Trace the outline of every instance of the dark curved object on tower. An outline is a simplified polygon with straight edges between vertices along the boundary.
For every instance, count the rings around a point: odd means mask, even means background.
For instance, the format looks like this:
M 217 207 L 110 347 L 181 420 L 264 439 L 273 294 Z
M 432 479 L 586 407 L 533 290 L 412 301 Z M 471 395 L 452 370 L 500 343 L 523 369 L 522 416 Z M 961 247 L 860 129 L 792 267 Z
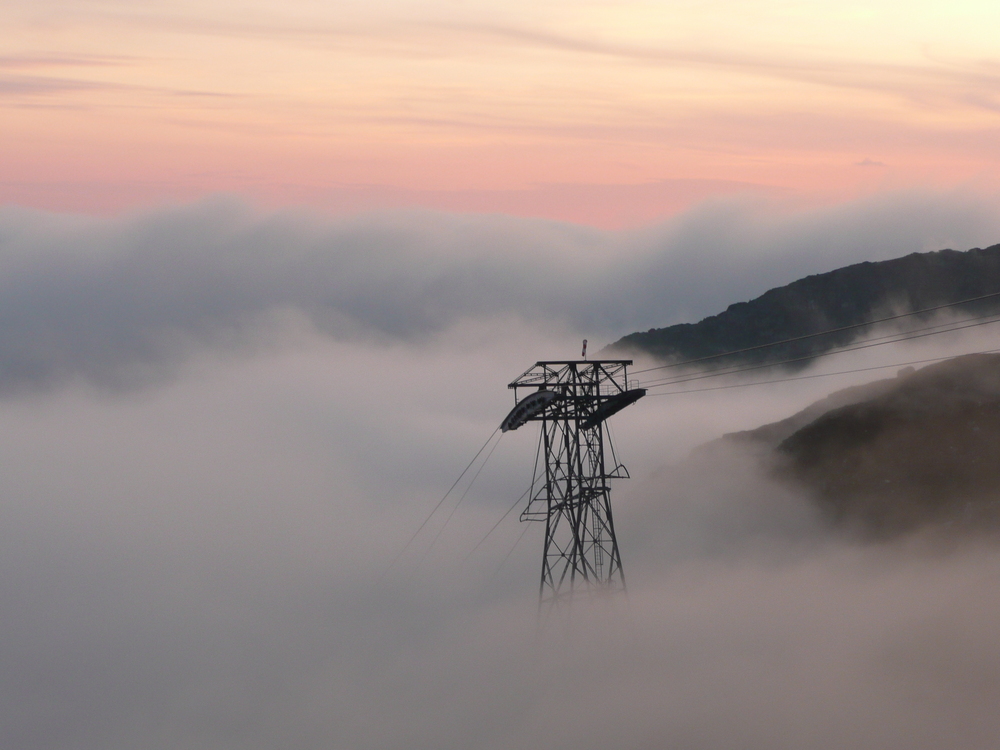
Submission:
M 591 429 L 601 422 L 642 398 L 647 393 L 645 388 L 636 388 L 617 394 L 600 404 L 593 414 L 580 424 L 581 429 Z

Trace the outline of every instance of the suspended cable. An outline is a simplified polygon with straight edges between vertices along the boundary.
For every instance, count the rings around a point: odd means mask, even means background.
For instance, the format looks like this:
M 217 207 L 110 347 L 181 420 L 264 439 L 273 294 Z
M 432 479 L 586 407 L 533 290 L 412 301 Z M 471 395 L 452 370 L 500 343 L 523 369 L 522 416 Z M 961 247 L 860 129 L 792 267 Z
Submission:
M 492 533 L 502 522 L 520 503 L 531 491 L 534 488 L 535 482 L 534 480 L 531 485 L 508 509 L 470 551 L 463 559 L 463 561 L 468 559 L 486 540 Z
M 726 375 L 738 374 L 781 365 L 813 360 L 823 357 L 871 348 L 965 329 L 1000 322 L 1000 317 L 990 316 L 992 319 L 959 325 L 953 325 L 949 328 L 941 330 L 917 329 L 926 333 L 898 334 L 890 340 L 880 340 L 829 351 L 776 361 L 739 367 L 721 368 L 703 373 L 660 381 L 653 381 L 642 384 L 646 389 L 673 385 Z
M 520 503 L 530 492 L 534 485 L 534 481 L 531 487 L 522 494 L 510 507 L 469 552 L 463 559 L 463 561 L 467 560 L 486 540 L 500 524 Z
M 668 396 L 746 387 L 769 384 L 773 384 L 847 374 L 902 367 L 909 365 L 923 364 L 933 362 L 937 362 L 952 359 L 956 356 L 968 356 L 974 354 L 986 354 L 1000 352 L 1000 348 L 967 353 L 963 355 L 946 356 L 891 364 L 826 373 L 822 373 L 746 383 L 741 383 L 718 386 L 648 394 L 648 396 Z
M 531 483 L 528 488 L 510 507 L 469 552 L 463 559 L 463 562 L 469 558 L 486 540 L 507 516 L 519 505 L 522 500 L 532 492 L 537 481 L 537 472 L 538 456 L 541 451 L 542 435 L 541 430 L 539 433 L 539 445 L 536 451 L 535 464 L 533 468 Z
M 393 559 L 385 570 L 378 579 L 377 583 L 381 581 L 395 565 L 407 550 L 426 525 L 469 470 L 491 441 L 496 434 L 500 431 L 500 427 L 497 427 L 482 446 L 441 499 L 437 503 L 425 519 L 411 536 L 403 547 Z
M 946 332 L 952 330 L 957 330 L 967 322 L 991 319 L 987 322 L 993 322 L 1000 319 L 1000 313 L 992 313 L 984 315 L 968 318 L 962 321 L 953 321 L 908 331 L 899 331 L 881 336 L 867 339 L 864 343 L 855 346 L 864 346 L 877 341 L 885 341 L 885 343 L 891 343 L 909 336 L 926 331 Z M 697 377 L 711 373 L 728 374 L 742 371 L 746 368 L 753 368 L 761 365 L 736 364 L 697 372 Z M 831 351 L 808 355 L 803 358 L 810 359 L 851 350 L 850 348 L 840 348 Z M 648 381 L 647 384 L 652 383 L 680 382 L 683 378 L 696 377 L 695 373 L 668 378 L 662 381 Z M 784 364 L 785 361 L 770 363 L 771 364 Z
M 492 575 L 490 579 L 491 581 L 497 576 L 504 565 L 511 556 L 531 526 L 530 524 L 526 524 L 520 535 L 518 537 L 514 544 L 505 556 Z
M 496 441 L 463 493 L 456 504 L 451 510 L 442 525 L 438 530 L 431 543 L 426 549 L 415 567 L 419 567 L 434 546 L 458 508 L 469 492 L 492 455 L 499 443 L 503 437 L 503 433 L 501 433 L 500 438 Z
M 682 366 L 749 352 L 780 345 L 856 329 L 868 326 L 952 307 L 973 302 L 1000 296 L 1000 292 L 988 294 L 900 314 L 795 337 L 693 359 L 656 366 L 639 370 L 634 370 L 632 374 L 640 374 L 645 372 Z
M 661 381 L 649 381 L 644 387 L 657 387 L 729 374 L 735 374 L 780 365 L 812 360 L 822 357 L 920 338 L 988 324 L 1000 321 L 1000 316 L 994 314 L 972 319 L 982 322 L 974 323 L 948 323 L 908 332 L 887 335 L 864 343 L 823 352 L 782 360 L 751 365 L 732 366 L 695 374 L 684 375 Z M 944 326 L 950 326 L 944 330 L 934 330 Z M 931 333 L 921 333 L 928 330 Z

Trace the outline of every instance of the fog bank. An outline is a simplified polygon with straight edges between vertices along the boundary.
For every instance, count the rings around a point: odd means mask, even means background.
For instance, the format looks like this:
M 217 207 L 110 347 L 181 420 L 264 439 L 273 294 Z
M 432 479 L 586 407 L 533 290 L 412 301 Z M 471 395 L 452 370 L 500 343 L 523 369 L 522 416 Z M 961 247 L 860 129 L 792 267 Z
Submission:
M 88 219 L 5 208 L 0 211 L 0 393 L 51 386 L 82 379 L 103 389 L 120 389 L 168 378 L 197 351 L 246 352 L 292 340 L 302 331 L 317 331 L 338 341 L 424 344 L 466 321 L 517 320 L 531 326 L 592 339 L 595 348 L 632 331 L 694 321 L 807 274 L 826 271 L 850 263 L 949 247 L 962 250 L 1000 240 L 1000 220 L 993 204 L 958 194 L 908 193 L 797 214 L 778 204 L 732 200 L 707 203 L 658 226 L 631 232 L 604 232 L 572 225 L 507 217 L 404 213 L 332 220 L 290 211 L 259 216 L 234 200 L 219 199 L 120 219 Z
M 714 204 L 647 232 L 616 235 L 503 217 L 377 216 L 333 223 L 289 213 L 260 217 L 230 203 L 207 203 L 114 222 L 5 211 L 0 216 L 0 387 L 0 606 L 0 746 L 99 750 L 143 748 L 559 748 L 983 748 L 999 733 L 998 548 L 986 539 L 959 539 L 947 546 L 916 536 L 884 545 L 860 545 L 830 532 L 804 499 L 763 479 L 746 456 L 670 469 L 706 440 L 787 416 L 832 390 L 870 377 L 851 373 L 769 387 L 647 398 L 613 418 L 617 446 L 633 477 L 612 490 L 629 598 L 574 610 L 568 625 L 539 630 L 535 616 L 542 529 L 507 517 L 474 553 L 469 553 L 529 484 L 537 434 L 528 427 L 506 435 L 446 526 L 457 492 L 386 575 L 389 564 L 512 405 L 506 384 L 537 359 L 576 356 L 580 341 L 704 314 L 805 273 L 916 250 L 995 243 L 993 215 L 954 196 L 906 196 L 804 215 L 758 214 L 750 205 Z M 992 333 L 977 329 L 948 340 L 852 353 L 808 371 L 814 374 L 984 348 Z

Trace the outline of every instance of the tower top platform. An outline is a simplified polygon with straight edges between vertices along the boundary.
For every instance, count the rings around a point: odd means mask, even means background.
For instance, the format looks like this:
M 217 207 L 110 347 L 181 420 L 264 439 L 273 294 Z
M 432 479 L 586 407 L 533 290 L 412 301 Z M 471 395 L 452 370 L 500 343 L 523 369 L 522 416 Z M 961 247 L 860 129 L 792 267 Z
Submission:
M 620 380 L 623 389 L 627 369 L 634 361 L 630 359 L 615 359 L 581 360 L 563 360 L 539 361 L 507 386 L 511 389 L 524 387 L 571 383 L 582 384 L 589 382 L 603 385 Z

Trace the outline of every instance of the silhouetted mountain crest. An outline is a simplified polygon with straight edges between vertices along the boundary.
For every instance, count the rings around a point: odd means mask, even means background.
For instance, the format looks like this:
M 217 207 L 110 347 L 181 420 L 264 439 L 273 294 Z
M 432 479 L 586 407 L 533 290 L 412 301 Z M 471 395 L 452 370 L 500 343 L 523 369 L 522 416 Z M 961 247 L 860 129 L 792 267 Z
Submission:
M 1000 244 L 983 249 L 976 248 L 963 252 L 948 249 L 877 262 L 865 262 L 807 277 L 768 291 L 754 300 L 732 304 L 725 311 L 692 324 L 682 324 L 630 334 L 606 348 L 609 353 L 646 353 L 666 361 L 695 359 L 858 324 L 897 313 L 929 308 L 1000 291 Z M 864 327 L 728 357 L 726 363 L 784 359 L 815 355 L 846 344 L 872 330 Z M 959 315 L 1000 311 L 1000 296 L 955 307 Z

